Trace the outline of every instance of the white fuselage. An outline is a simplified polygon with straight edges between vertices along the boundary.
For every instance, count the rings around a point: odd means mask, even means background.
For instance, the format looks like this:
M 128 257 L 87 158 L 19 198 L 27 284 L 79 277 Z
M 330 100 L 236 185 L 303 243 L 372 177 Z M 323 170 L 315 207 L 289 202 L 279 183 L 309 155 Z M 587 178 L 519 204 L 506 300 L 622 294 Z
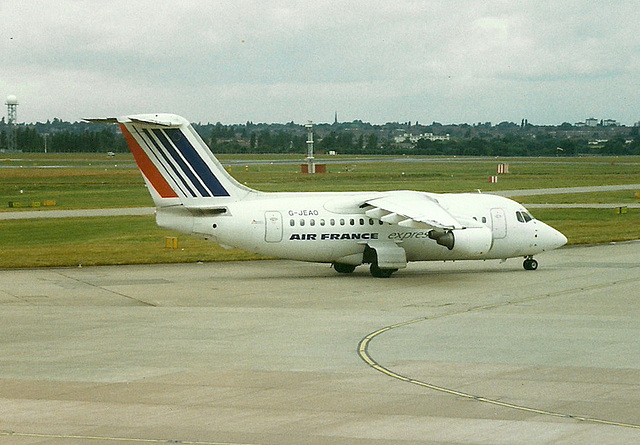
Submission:
M 305 261 L 355 264 L 361 264 L 363 251 L 368 243 L 379 241 L 391 241 L 406 250 L 406 261 L 460 260 L 467 259 L 503 259 L 513 257 L 526 257 L 561 246 L 567 241 L 564 236 L 543 222 L 533 219 L 527 221 L 517 214 L 527 212 L 523 206 L 506 198 L 485 194 L 425 194 L 436 199 L 440 205 L 456 218 L 467 223 L 467 229 L 454 231 L 457 241 L 452 249 L 438 244 L 429 236 L 430 228 L 409 228 L 369 218 L 358 205 L 368 198 L 380 195 L 385 192 L 356 192 L 352 193 L 251 193 L 243 200 L 229 203 L 212 213 L 207 211 L 197 212 L 180 207 L 158 208 L 158 225 L 205 237 L 223 245 L 235 247 L 267 256 Z

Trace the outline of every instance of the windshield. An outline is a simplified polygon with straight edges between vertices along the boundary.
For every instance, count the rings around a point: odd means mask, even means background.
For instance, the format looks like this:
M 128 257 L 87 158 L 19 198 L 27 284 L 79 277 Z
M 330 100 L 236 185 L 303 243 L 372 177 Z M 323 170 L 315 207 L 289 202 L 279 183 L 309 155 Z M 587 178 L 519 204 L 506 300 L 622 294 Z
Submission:
M 516 213 L 516 217 L 519 222 L 524 223 L 534 220 L 533 216 L 526 211 L 517 211 Z

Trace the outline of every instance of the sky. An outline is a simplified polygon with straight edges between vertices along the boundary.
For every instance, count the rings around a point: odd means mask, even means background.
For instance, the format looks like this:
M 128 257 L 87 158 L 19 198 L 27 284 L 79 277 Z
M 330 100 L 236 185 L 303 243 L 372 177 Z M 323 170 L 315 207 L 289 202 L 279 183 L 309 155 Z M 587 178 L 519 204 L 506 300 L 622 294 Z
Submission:
M 34 122 L 57 118 L 74 121 L 87 117 L 110 117 L 136 113 L 178 113 L 193 122 L 333 122 L 336 111 L 340 121 L 446 123 L 509 122 L 557 125 L 591 118 L 616 120 L 628 126 L 640 121 L 640 9 L 636 0 L 595 1 L 591 0 L 506 0 L 384 0 L 246 1 L 112 0 L 105 2 L 78 0 L 1 0 L 0 5 L 1 28 L 0 97 L 18 96 L 18 122 Z

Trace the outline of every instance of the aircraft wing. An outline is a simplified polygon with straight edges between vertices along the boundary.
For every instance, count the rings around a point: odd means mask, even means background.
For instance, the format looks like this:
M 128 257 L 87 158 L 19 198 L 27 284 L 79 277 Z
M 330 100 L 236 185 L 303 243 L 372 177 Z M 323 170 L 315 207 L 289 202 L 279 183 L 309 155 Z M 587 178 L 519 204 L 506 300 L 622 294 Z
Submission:
M 365 201 L 365 205 L 373 207 L 364 213 L 371 218 L 409 228 L 422 229 L 444 229 L 449 230 L 466 228 L 465 226 L 448 212 L 434 199 L 423 193 L 407 191 L 400 191 L 386 193 Z

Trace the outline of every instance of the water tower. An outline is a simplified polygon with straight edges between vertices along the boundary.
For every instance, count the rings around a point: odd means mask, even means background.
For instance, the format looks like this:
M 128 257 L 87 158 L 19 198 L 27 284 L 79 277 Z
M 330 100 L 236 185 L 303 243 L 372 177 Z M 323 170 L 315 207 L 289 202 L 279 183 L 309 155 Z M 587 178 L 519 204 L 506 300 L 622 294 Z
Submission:
M 16 152 L 17 150 L 16 126 L 17 120 L 17 111 L 18 101 L 16 95 L 9 95 L 6 100 L 8 120 L 7 145 L 7 150 L 10 152 Z

